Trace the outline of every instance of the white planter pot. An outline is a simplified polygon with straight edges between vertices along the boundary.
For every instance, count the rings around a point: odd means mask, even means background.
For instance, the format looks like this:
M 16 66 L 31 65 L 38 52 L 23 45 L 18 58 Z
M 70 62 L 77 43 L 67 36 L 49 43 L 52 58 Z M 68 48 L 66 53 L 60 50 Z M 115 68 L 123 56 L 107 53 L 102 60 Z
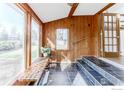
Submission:
M 43 53 L 43 56 L 46 57 L 49 55 L 47 53 Z

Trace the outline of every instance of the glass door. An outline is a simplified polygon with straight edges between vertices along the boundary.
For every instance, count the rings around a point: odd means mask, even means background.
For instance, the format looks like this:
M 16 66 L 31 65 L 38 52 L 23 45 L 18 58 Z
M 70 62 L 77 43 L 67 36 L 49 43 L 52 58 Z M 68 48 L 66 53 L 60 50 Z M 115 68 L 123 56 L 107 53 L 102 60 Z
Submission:
M 102 29 L 103 33 L 102 31 L 103 45 L 103 56 L 106 57 L 118 57 L 119 55 L 120 48 L 119 50 L 120 46 L 120 41 L 119 43 L 120 39 L 119 41 L 120 37 L 120 32 L 119 34 L 120 30 L 119 32 L 120 29 L 119 22 L 118 14 L 108 13 L 104 13 L 103 16 L 103 25 Z

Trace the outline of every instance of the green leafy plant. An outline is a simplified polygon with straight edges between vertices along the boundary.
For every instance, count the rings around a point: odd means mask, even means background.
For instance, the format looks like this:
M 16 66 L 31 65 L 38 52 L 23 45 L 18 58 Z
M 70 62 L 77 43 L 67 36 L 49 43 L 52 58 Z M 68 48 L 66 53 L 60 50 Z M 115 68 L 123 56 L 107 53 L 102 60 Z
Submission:
M 41 47 L 41 53 L 42 53 L 44 57 L 49 57 L 51 52 L 51 48 L 45 47 Z

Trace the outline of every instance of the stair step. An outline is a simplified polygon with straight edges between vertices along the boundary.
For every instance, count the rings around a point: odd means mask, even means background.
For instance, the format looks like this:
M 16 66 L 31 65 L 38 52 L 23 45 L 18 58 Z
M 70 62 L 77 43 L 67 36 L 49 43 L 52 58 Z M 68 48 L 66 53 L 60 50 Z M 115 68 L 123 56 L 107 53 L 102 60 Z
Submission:
M 48 81 L 49 73 L 49 71 L 46 71 L 42 84 L 43 85 L 47 85 Z
M 83 61 L 82 60 L 78 60 L 77 66 L 78 64 L 78 66 L 85 75 L 86 77 L 87 75 L 87 79 L 88 78 L 90 82 L 92 82 L 93 85 L 114 85 L 110 82 L 104 77 L 96 71 L 93 69 Z
M 121 69 L 114 66 L 113 65 L 106 62 L 95 57 L 83 57 L 82 60 L 93 69 L 99 73 L 106 78 L 115 85 L 124 85 L 124 70 Z

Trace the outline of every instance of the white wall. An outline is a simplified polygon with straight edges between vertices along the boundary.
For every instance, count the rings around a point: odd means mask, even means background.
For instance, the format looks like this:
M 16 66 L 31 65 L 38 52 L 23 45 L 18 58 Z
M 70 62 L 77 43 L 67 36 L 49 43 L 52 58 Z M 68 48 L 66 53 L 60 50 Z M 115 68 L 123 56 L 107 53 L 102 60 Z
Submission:
M 121 55 L 124 56 L 124 30 L 120 30 L 120 47 Z

